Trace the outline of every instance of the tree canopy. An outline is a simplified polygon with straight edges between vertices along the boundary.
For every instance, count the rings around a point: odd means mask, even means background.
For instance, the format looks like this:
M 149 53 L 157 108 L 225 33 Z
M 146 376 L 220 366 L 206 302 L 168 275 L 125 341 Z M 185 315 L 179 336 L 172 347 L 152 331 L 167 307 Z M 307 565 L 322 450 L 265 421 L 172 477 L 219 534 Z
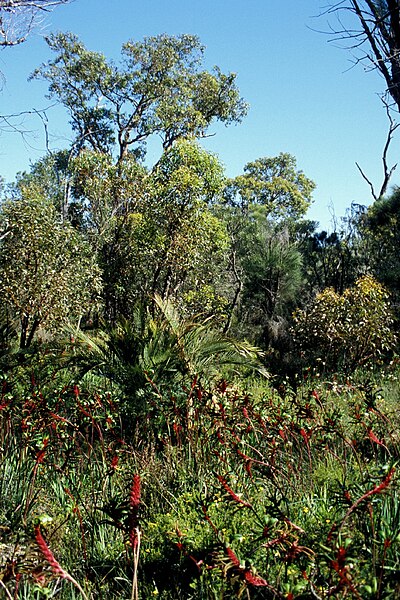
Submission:
M 52 204 L 31 191 L 21 198 L 3 203 L 0 214 L 1 239 L 0 244 L 0 292 L 4 303 L 8 308 L 12 318 L 19 320 L 20 348 L 29 347 L 40 328 L 42 333 L 57 331 L 64 323 L 78 321 L 86 313 L 97 309 L 99 305 L 101 281 L 100 274 L 89 246 L 69 223 L 61 223 Z
M 297 163 L 296 158 L 288 153 L 281 153 L 276 157 L 264 157 L 246 164 L 244 168 L 244 173 L 233 180 L 230 187 L 230 192 L 235 200 L 238 194 L 241 205 L 245 208 L 255 204 L 262 206 L 267 216 L 274 220 L 291 218 L 298 219 L 304 216 L 312 201 L 312 193 L 315 188 L 315 183 L 304 174 L 301 170 L 297 170 Z
M 241 97 L 235 83 L 236 76 L 232 73 L 224 74 L 217 66 L 212 73 L 201 68 L 204 49 L 197 37 L 192 35 L 169 36 L 165 34 L 147 38 L 142 42 L 129 41 L 123 45 L 121 67 L 116 66 L 100 53 L 87 50 L 74 34 L 59 34 L 47 37 L 47 42 L 56 57 L 36 70 L 33 76 L 46 79 L 49 83 L 50 96 L 59 100 L 68 110 L 76 137 L 75 148 L 88 147 L 100 152 L 114 153 L 120 161 L 131 151 L 137 156 L 143 156 L 148 138 L 153 134 L 161 136 L 163 148 L 169 148 L 175 140 L 192 135 L 196 137 L 204 136 L 213 122 L 217 120 L 227 124 L 240 121 L 247 112 L 247 105 Z

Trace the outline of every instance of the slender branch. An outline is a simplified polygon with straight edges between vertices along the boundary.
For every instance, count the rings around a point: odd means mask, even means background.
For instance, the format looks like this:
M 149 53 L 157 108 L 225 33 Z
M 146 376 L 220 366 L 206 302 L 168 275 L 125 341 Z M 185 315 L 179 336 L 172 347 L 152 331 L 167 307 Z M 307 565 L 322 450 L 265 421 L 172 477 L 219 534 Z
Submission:
M 382 99 L 385 105 L 387 115 L 390 123 L 387 137 L 383 152 L 382 158 L 384 170 L 384 180 L 378 197 L 382 197 L 386 193 L 389 182 L 391 177 L 393 173 L 397 167 L 397 163 L 393 165 L 389 170 L 387 160 L 387 155 L 394 133 L 400 125 L 400 123 L 396 123 L 393 119 L 388 105 L 386 101 Z
M 383 181 L 378 194 L 376 193 L 374 185 L 373 185 L 357 162 L 355 163 L 361 175 L 370 187 L 373 198 L 377 200 L 385 195 L 391 178 L 397 167 L 397 162 L 389 169 L 387 157 L 388 153 L 395 131 L 399 128 L 400 124 L 395 122 L 391 114 L 389 105 L 383 97 L 382 100 L 385 106 L 387 116 L 389 120 L 389 128 L 382 155 L 383 171 Z
M 375 189 L 372 183 L 367 177 L 363 171 L 358 163 L 357 162 L 355 163 L 360 173 L 364 179 L 369 185 L 371 190 L 371 193 L 374 199 L 375 200 L 379 199 L 378 198 L 375 192 Z
M 54 7 L 68 3 L 70 0 L 0 0 L 0 47 L 11 47 L 24 43 L 33 28 L 39 24 L 37 17 L 39 12 L 50 12 Z
M 2 580 L 0 578 L 0 586 L 3 588 L 6 595 L 9 600 L 13 600 L 13 598 L 9 591 L 6 587 Z

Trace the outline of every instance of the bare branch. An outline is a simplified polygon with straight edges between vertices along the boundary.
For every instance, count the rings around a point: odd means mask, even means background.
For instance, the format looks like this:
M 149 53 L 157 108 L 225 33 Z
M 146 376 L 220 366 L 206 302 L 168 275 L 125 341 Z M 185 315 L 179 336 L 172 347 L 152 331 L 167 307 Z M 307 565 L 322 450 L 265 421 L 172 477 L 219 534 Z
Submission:
M 332 40 L 348 41 L 346 47 L 356 54 L 356 62 L 365 62 L 375 69 L 379 71 L 385 80 L 387 91 L 394 101 L 398 112 L 400 112 L 400 0 L 343 0 L 328 7 L 323 14 L 328 15 L 335 14 L 337 21 L 337 28 L 330 25 Z
M 38 25 L 38 14 L 41 12 L 49 12 L 56 6 L 68 3 L 70 0 L 0 0 L 0 47 L 11 47 L 23 43 L 31 32 L 34 27 Z
M 371 190 L 371 193 L 375 201 L 378 198 L 375 192 L 375 191 L 374 187 L 372 183 L 367 177 L 363 171 L 358 163 L 357 162 L 355 163 L 360 173 L 364 179 L 369 185 Z
M 394 121 L 391 113 L 393 109 L 400 113 L 400 0 L 340 0 L 330 4 L 321 15 L 335 15 L 338 25 L 336 29 L 330 26 L 333 41 L 347 41 L 346 46 L 355 56 L 354 64 L 362 63 L 371 69 L 376 69 L 384 78 L 386 85 L 386 92 L 380 97 L 384 104 L 389 122 L 389 128 L 382 155 L 383 173 L 383 182 L 378 192 L 358 163 L 356 165 L 361 175 L 370 187 L 372 197 L 377 200 L 386 194 L 390 180 L 398 164 L 388 167 L 388 152 L 395 132 L 400 125 Z M 393 102 L 389 105 L 389 96 Z
M 389 120 L 389 129 L 386 141 L 383 152 L 382 159 L 384 171 L 384 178 L 379 195 L 380 198 L 385 195 L 390 180 L 393 173 L 397 167 L 397 163 L 395 164 L 389 169 L 387 162 L 387 154 L 394 134 L 400 125 L 400 123 L 397 123 L 393 120 L 388 103 L 387 103 L 383 97 L 382 100 L 385 105 L 387 116 Z
M 389 122 L 389 128 L 382 155 L 383 171 L 383 181 L 379 193 L 377 194 L 371 181 L 368 179 L 358 163 L 355 164 L 362 176 L 369 185 L 371 189 L 371 193 L 375 201 L 376 200 L 382 197 L 386 194 L 389 183 L 392 176 L 397 167 L 397 163 L 389 168 L 387 158 L 388 153 L 395 131 L 399 128 L 400 124 L 395 122 L 392 116 L 389 105 L 383 96 L 381 99 L 385 106 L 386 112 Z

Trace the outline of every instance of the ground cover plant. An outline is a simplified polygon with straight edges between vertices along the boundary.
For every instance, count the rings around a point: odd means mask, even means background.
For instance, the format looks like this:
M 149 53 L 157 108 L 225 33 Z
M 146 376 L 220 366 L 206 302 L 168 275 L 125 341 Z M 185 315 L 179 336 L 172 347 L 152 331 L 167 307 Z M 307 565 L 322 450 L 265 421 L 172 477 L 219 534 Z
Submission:
M 240 598 L 398 598 L 398 567 L 400 556 L 400 511 L 396 465 L 399 453 L 396 367 L 386 373 L 386 385 L 379 391 L 374 381 L 321 381 L 309 374 L 295 392 L 285 381 L 277 388 L 260 376 L 247 379 L 247 392 L 239 384 L 222 381 L 206 390 L 194 377 L 164 392 L 149 377 L 146 388 L 148 411 L 126 437 L 118 389 L 95 391 L 98 380 L 66 384 L 57 391 L 58 381 L 30 379 L 28 386 L 4 378 L 1 402 L 1 586 L 7 598 Z

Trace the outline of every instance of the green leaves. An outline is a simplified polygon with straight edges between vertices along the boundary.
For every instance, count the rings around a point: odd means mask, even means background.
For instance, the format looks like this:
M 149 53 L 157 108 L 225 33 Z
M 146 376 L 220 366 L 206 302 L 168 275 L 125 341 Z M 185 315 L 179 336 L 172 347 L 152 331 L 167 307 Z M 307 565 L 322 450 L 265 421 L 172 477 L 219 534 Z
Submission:
M 354 287 L 346 289 L 342 295 L 337 294 L 331 287 L 316 296 L 313 304 L 308 311 L 297 310 L 294 315 L 296 337 L 301 349 L 318 358 L 332 368 L 344 367 L 345 371 L 378 359 L 385 353 L 393 349 L 396 339 L 392 330 L 393 318 L 389 303 L 389 296 L 385 288 L 371 276 L 365 276 L 358 279 Z
M 278 157 L 268 158 L 261 158 L 245 165 L 243 175 L 236 177 L 233 181 L 233 190 L 238 194 L 242 204 L 246 207 L 256 204 L 263 205 L 266 215 L 272 219 L 279 220 L 286 218 L 298 219 L 304 215 L 310 205 L 312 192 L 315 188 L 315 183 L 300 171 L 296 170 L 296 159 L 288 153 L 280 153 Z
M 45 78 L 49 83 L 50 96 L 59 100 L 70 113 L 72 126 L 77 135 L 76 146 L 117 155 L 120 160 L 131 151 L 141 156 L 147 139 L 153 134 L 160 134 L 164 148 L 170 147 L 177 139 L 190 136 L 202 137 L 214 120 L 228 123 L 241 121 L 247 111 L 247 105 L 240 97 L 235 82 L 235 75 L 231 73 L 225 75 L 217 68 L 211 73 L 200 69 L 204 50 L 196 36 L 187 35 L 173 36 L 163 35 L 147 38 L 142 42 L 128 41 L 122 48 L 123 61 L 120 67 L 108 62 L 102 54 L 87 50 L 76 36 L 68 33 L 48 36 L 47 41 L 50 47 L 56 54 L 56 58 L 35 70 L 33 77 Z
M 61 223 L 51 202 L 35 196 L 31 197 L 27 194 L 20 199 L 3 203 L 0 216 L 1 228 L 3 234 L 0 249 L 0 294 L 13 315 L 18 316 L 20 323 L 20 348 L 28 347 L 39 329 L 43 332 L 52 332 L 64 323 L 78 320 L 88 311 L 95 310 L 98 305 L 101 285 L 99 271 L 89 247 L 76 231 L 68 223 Z
M 196 291 L 215 285 L 225 258 L 229 242 L 224 222 L 215 215 L 212 206 L 221 195 L 224 184 L 223 169 L 217 158 L 200 147 L 194 140 L 181 140 L 175 142 L 172 147 L 166 150 L 152 171 L 148 171 L 129 156 L 115 165 L 109 156 L 88 151 L 82 152 L 73 162 L 75 194 L 79 193 L 87 212 L 86 225 L 87 233 L 98 253 L 106 284 L 106 302 L 114 303 L 114 312 L 128 317 L 137 300 L 148 303 L 156 292 L 165 298 L 183 299 L 186 292 L 191 292 L 189 305 L 196 306 Z

